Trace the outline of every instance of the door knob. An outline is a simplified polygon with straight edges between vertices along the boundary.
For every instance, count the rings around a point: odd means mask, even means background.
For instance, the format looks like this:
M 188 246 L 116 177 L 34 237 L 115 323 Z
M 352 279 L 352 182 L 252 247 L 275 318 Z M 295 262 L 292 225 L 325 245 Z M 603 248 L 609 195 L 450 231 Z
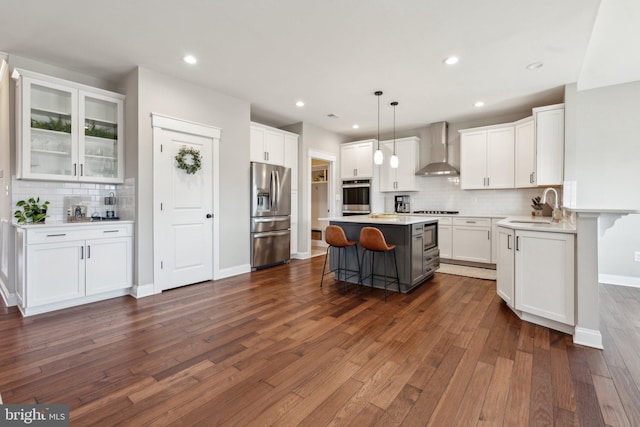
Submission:
M 207 215 L 206 213 L 206 218 L 210 219 L 211 217 L 212 219 L 213 215 L 209 213 Z

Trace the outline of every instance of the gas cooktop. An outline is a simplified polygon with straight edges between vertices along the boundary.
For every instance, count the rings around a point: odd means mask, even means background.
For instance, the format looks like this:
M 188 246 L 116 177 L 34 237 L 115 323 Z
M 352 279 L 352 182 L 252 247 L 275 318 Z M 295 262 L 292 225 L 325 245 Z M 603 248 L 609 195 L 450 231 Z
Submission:
M 411 213 L 424 214 L 458 214 L 459 212 L 460 211 L 455 211 L 435 210 L 420 210 L 418 211 L 414 211 Z

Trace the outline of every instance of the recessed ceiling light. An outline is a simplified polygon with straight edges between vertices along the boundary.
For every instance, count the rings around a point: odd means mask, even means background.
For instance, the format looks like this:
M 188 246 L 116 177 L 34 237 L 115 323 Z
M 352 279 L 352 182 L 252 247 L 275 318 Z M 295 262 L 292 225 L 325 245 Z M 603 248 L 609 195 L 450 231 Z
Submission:
M 453 65 L 459 62 L 459 58 L 455 56 L 451 56 L 446 58 L 443 61 L 444 64 L 449 65 Z
M 183 61 L 187 63 L 192 65 L 197 63 L 197 58 L 192 55 L 187 55 L 183 57 Z
M 474 103 L 474 107 L 475 107 L 479 108 L 484 106 L 486 104 L 482 101 L 477 101 Z
M 540 68 L 544 65 L 542 62 L 536 61 L 538 62 L 533 62 L 527 65 L 526 68 L 526 69 L 530 70 L 534 70 Z
M 297 107 L 302 107 L 306 104 L 302 101 L 297 101 L 296 104 Z
M 353 124 L 352 127 L 354 129 L 359 129 L 359 125 L 357 124 Z

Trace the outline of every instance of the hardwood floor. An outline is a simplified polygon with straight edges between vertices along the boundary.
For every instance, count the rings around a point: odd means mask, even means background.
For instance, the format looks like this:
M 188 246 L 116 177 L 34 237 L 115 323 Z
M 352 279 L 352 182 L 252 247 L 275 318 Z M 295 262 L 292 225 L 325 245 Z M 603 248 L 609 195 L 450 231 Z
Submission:
M 253 273 L 185 287 L 138 300 L 126 297 L 22 319 L 16 309 L 3 307 L 0 316 L 0 392 L 5 403 L 65 403 L 71 407 L 71 425 L 160 425 L 311 425 L 443 426 L 640 425 L 640 289 L 602 286 L 601 303 L 604 351 L 574 345 L 567 335 L 521 321 L 496 297 L 495 282 L 442 274 L 407 295 L 392 293 L 385 303 L 382 291 L 366 289 L 344 293 L 342 284 L 327 278 L 323 289 L 319 287 L 323 256 Z

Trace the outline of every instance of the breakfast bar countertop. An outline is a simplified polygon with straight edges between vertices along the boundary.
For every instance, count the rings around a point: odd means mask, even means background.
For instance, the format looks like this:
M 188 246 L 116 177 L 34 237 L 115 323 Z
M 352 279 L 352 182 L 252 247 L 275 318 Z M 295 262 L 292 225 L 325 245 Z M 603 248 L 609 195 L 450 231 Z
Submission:
M 367 215 L 358 215 L 324 218 L 319 218 L 322 220 L 326 220 L 339 222 L 354 223 L 384 224 L 391 225 L 409 225 L 421 223 L 437 223 L 437 217 L 430 217 L 402 214 L 403 215 L 393 214 L 369 214 Z

